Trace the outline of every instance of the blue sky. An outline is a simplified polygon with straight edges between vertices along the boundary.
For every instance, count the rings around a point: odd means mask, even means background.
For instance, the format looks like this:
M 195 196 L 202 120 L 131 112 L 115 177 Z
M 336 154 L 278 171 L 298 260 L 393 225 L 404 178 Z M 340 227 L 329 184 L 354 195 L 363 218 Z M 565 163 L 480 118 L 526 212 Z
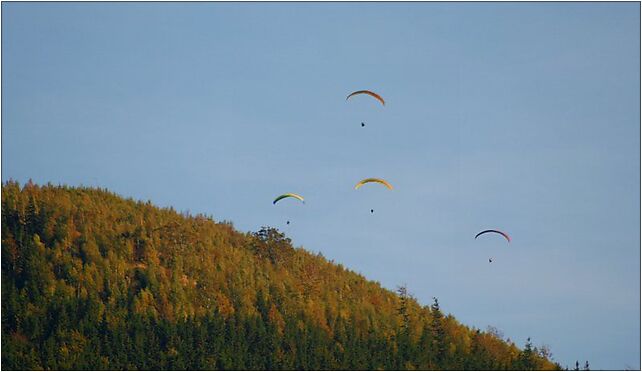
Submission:
M 640 3 L 361 3 L 2 3 L 2 179 L 103 186 L 122 195 L 232 221 L 243 232 L 269 225 L 281 228 L 299 245 L 339 262 L 391 289 L 404 282 L 421 303 L 429 304 L 433 296 L 463 323 L 484 329 L 492 324 L 521 346 L 529 335 L 536 345 L 548 344 L 562 366 L 589 359 L 592 368 L 617 369 L 640 367 Z M 355 192 L 353 185 L 364 177 L 384 177 L 396 187 L 393 191 L 371 184 Z M 385 108 L 365 95 L 345 101 L 346 94 L 359 89 L 372 89 L 387 99 Z M 513 236 L 510 246 L 497 235 L 473 240 L 477 231 L 498 227 Z M 288 199 L 273 207 L 272 198 L 288 191 L 306 196 L 305 206 Z

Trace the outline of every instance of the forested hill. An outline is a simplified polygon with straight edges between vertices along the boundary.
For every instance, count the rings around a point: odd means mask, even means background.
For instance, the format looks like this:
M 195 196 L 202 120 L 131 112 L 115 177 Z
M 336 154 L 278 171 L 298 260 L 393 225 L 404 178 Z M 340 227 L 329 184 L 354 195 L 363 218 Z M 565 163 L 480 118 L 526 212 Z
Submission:
M 230 223 L 218 223 L 203 215 L 190 216 L 121 197 L 102 189 L 25 185 L 10 181 L 2 186 L 2 369 L 441 369 L 554 369 L 560 367 L 541 356 L 547 353 L 528 344 L 522 350 L 492 334 L 460 325 L 453 316 L 442 314 L 437 303 L 422 307 L 402 289 L 395 293 L 323 257 L 292 246 L 289 239 L 270 227 L 251 234 L 236 232 Z

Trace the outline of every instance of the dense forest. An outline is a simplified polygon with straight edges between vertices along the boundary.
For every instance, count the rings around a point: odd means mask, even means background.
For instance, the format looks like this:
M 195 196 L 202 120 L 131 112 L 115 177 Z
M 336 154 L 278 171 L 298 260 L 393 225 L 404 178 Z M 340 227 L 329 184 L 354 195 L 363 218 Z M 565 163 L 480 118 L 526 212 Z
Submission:
M 561 369 L 559 364 L 552 362 L 547 347 L 534 347 L 528 339 L 521 349 L 494 332 L 467 327 L 441 311 L 437 299 L 427 307 L 419 305 L 404 286 L 392 292 L 356 273 L 301 248 L 293 247 L 290 239 L 276 229 L 265 227 L 254 233 L 238 233 L 229 222 L 216 222 L 209 216 L 187 214 L 120 197 L 104 189 L 26 184 L 9 181 L 2 188 L 2 369 L 344 369 L 536 370 Z

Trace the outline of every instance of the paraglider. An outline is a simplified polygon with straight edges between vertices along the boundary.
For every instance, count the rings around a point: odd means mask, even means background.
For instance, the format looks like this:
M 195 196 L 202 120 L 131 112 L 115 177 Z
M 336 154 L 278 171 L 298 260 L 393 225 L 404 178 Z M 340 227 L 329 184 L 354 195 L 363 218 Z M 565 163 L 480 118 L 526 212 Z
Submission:
M 289 197 L 295 198 L 305 203 L 304 198 L 301 196 L 297 194 L 291 193 L 287 193 L 277 197 L 273 202 L 273 204 L 275 204 L 281 200 L 287 198 L 291 198 Z
M 361 90 L 353 92 L 347 96 L 346 100 L 347 100 L 353 96 L 361 94 L 366 94 L 371 96 L 378 100 L 381 104 L 385 106 L 385 102 L 383 98 L 379 95 L 371 91 L 367 90 Z
M 385 186 L 392 191 L 393 187 L 390 183 L 383 179 L 375 178 L 367 178 L 358 182 L 355 186 L 355 190 L 360 188 L 362 186 L 367 183 L 379 183 Z
M 287 193 L 279 196 L 275 199 L 274 199 L 273 203 L 274 205 L 278 202 L 283 199 L 290 198 L 294 198 L 299 200 L 303 203 L 305 204 L 304 198 L 300 195 L 292 193 Z M 287 219 L 286 224 L 289 225 L 290 223 L 289 219 L 288 221 Z
M 359 189 L 362 186 L 367 183 L 377 183 L 381 184 L 385 186 L 392 191 L 393 187 L 393 186 L 385 180 L 384 179 L 374 178 L 367 178 L 358 182 L 355 186 L 355 190 Z M 374 212 L 374 209 L 370 210 L 371 214 L 375 213 Z
M 511 239 L 509 235 L 501 231 L 497 230 L 486 230 L 479 232 L 475 237 L 475 239 L 481 235 L 488 233 L 496 233 L 502 235 L 510 244 Z

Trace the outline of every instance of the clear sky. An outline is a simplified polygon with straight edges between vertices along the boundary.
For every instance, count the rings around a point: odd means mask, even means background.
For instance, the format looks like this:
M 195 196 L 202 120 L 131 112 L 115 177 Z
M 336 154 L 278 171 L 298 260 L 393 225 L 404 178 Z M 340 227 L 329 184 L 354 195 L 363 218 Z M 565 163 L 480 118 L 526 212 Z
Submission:
M 443 308 L 465 324 L 483 329 L 492 324 L 522 347 L 530 335 L 535 345 L 547 344 L 562 367 L 589 359 L 592 368 L 619 369 L 640 367 L 640 3 L 65 3 L 3 3 L 2 8 L 2 179 L 103 186 L 122 195 L 232 221 L 238 229 L 250 232 L 265 224 L 283 229 L 297 244 L 343 264 L 390 289 L 404 283 L 423 305 L 438 297 Z M 393 191 L 372 184 L 355 191 L 354 184 L 364 177 L 384 177 L 396 187 Z M 345 101 L 348 92 L 371 88 L 387 99 L 385 108 L 366 95 Z M 502 228 L 514 238 L 509 245 L 499 235 L 472 239 L 480 229 Z M 306 199 L 305 206 L 291 199 L 272 206 L 273 197 L 286 192 L 301 193 Z

